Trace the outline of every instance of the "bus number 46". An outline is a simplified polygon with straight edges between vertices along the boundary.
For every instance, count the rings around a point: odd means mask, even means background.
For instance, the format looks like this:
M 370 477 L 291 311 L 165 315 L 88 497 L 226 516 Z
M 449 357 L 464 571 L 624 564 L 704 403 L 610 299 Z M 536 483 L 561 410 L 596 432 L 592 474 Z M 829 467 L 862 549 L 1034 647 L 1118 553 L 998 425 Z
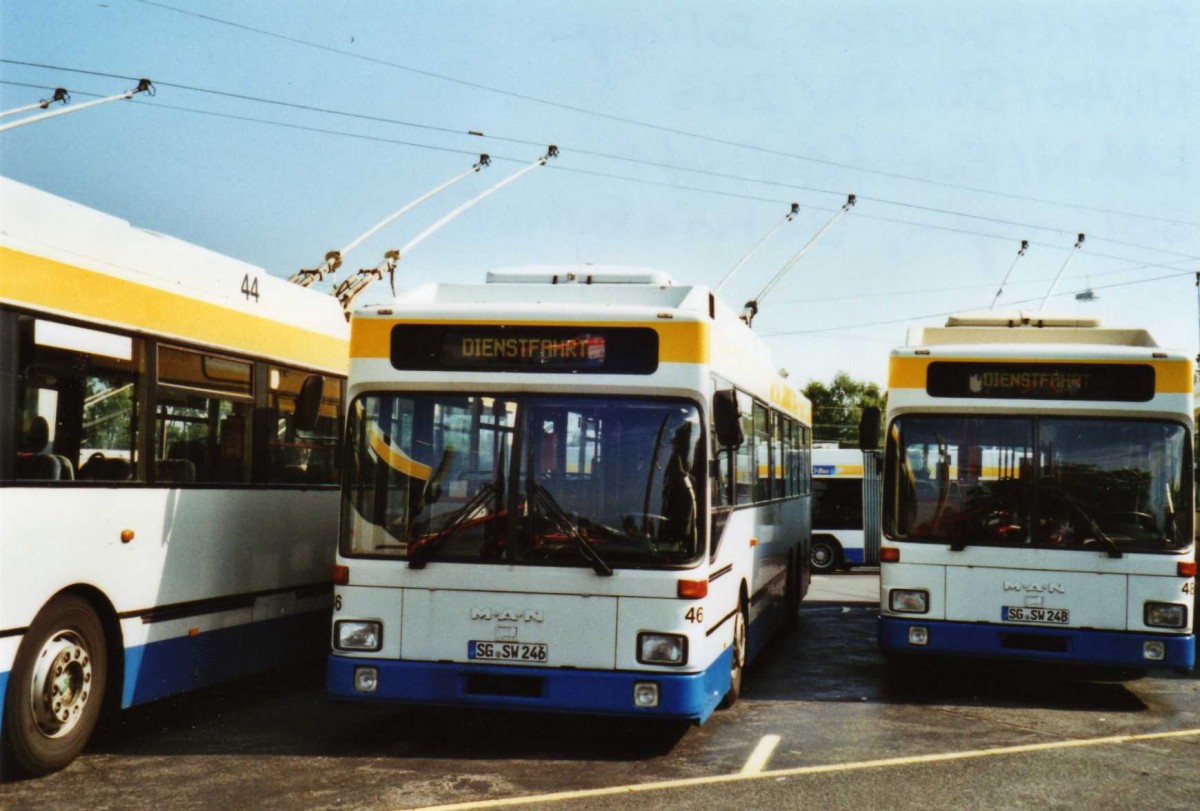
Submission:
M 245 274 L 241 284 L 241 291 L 248 301 L 251 297 L 257 302 L 259 298 L 258 282 L 257 277 L 251 278 L 249 274 Z
M 699 607 L 691 607 L 685 614 L 685 620 L 695 623 L 699 623 L 703 622 L 703 608 Z

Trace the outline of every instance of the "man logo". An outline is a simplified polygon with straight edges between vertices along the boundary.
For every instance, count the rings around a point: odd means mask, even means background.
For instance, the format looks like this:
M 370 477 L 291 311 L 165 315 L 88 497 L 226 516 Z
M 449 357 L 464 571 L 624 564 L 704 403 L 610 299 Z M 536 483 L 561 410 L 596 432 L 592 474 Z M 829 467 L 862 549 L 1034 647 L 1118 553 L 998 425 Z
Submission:
M 544 622 L 543 611 L 530 609 L 520 610 L 495 610 L 487 608 L 472 608 L 469 619 L 486 621 L 495 620 L 509 622 Z

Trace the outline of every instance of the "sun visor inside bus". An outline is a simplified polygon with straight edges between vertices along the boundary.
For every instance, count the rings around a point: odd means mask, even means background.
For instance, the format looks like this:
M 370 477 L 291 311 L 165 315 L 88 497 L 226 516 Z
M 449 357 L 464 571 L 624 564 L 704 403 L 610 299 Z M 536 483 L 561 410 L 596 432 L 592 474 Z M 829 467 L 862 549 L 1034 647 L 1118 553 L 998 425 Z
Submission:
M 659 359 L 659 335 L 654 329 L 646 327 L 460 325 L 406 325 L 396 325 L 392 330 L 390 353 L 393 367 L 400 370 L 423 371 L 443 370 L 599 374 L 651 374 L 657 370 Z

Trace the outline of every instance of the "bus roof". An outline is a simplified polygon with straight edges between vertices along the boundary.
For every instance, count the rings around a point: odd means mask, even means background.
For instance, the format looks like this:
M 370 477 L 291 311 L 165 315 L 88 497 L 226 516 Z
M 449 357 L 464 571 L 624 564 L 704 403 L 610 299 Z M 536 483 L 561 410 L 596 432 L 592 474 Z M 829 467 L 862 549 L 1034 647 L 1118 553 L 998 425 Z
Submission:
M 1115 329 L 1102 327 L 1099 319 L 1082 317 L 1016 313 L 1010 314 L 976 316 L 968 315 L 950 317 L 944 327 L 914 327 L 909 331 L 908 347 L 929 346 L 1001 344 L 1043 344 L 1093 346 L 1158 347 L 1148 331 L 1140 329 Z
M 706 286 L 679 285 L 664 271 L 634 267 L 578 265 L 542 265 L 489 271 L 486 283 L 466 284 L 426 283 L 399 294 L 393 301 L 356 308 L 352 321 L 352 359 L 387 357 L 390 351 L 386 330 L 394 323 L 540 325 L 600 324 L 648 326 L 661 333 L 673 360 L 708 364 L 713 372 L 811 421 L 809 402 L 785 380 L 786 372 L 776 369 L 769 346 Z
M 0 302 L 140 332 L 154 333 L 214 347 L 253 353 L 345 373 L 349 328 L 334 296 L 304 288 L 268 274 L 264 269 L 166 235 L 140 229 L 121 219 L 1 176 L 0 180 Z

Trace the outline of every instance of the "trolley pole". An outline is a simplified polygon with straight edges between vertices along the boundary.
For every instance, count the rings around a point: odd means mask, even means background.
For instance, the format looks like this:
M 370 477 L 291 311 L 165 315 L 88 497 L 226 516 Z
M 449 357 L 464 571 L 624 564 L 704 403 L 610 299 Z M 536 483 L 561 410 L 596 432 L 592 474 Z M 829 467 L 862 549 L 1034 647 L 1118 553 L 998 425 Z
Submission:
M 1085 233 L 1079 233 L 1075 244 L 1071 252 L 1060 268 L 1053 281 L 1046 293 L 1038 308 L 1038 313 L 1042 310 L 1053 294 L 1063 273 L 1078 253 L 1085 240 Z
M 818 241 L 837 221 L 854 207 L 856 203 L 856 194 L 850 194 L 841 209 L 813 235 L 798 252 L 793 255 L 759 293 L 756 297 L 745 303 L 742 318 L 748 326 L 752 325 L 753 319 L 757 313 L 759 304 L 786 274 Z
M 383 260 L 374 267 L 361 269 L 357 273 L 340 284 L 333 293 L 342 305 L 348 319 L 354 299 L 374 281 L 382 279 L 384 273 L 388 273 L 393 295 L 395 294 L 394 279 L 395 270 L 402 257 L 454 219 L 500 189 L 535 169 L 546 165 L 550 159 L 557 157 L 559 153 L 556 145 L 550 145 L 546 154 L 527 166 L 519 170 L 453 210 L 423 231 L 398 250 L 394 249 L 386 252 Z
M 0 112 L 0 117 L 4 117 L 37 109 L 47 109 L 53 103 L 60 102 L 66 105 L 70 100 L 70 96 L 66 88 L 59 87 L 55 89 L 53 96 L 48 99 L 43 99 L 36 103 Z
M 141 79 L 137 87 L 120 94 L 85 103 L 72 107 L 68 107 L 22 119 L 11 123 L 0 126 L 0 132 L 6 131 L 51 118 L 81 111 L 96 106 L 118 101 L 131 99 L 135 94 L 144 93 L 152 96 L 156 93 L 150 79 Z
M 341 266 L 343 255 L 351 251 L 386 226 L 397 220 L 413 209 L 465 178 L 490 165 L 490 156 L 484 152 L 473 166 L 414 200 L 368 229 L 339 251 L 329 251 L 325 256 L 323 263 L 315 269 L 301 269 L 291 276 L 289 281 L 307 287 L 324 279 L 327 274 L 332 275 L 336 278 L 336 271 Z

